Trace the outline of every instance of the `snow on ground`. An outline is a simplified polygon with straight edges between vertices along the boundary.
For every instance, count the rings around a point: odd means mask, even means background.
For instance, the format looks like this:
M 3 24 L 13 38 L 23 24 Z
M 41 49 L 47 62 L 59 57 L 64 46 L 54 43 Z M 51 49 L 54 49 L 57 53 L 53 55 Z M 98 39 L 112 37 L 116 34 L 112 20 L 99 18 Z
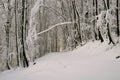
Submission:
M 83 46 L 84 47 L 79 47 L 73 51 L 71 52 L 52 53 L 51 53 L 37 60 L 35 65 L 31 65 L 29 68 L 23 69 L 19 69 L 15 70 L 7 71 L 0 73 L 0 80 L 120 80 L 120 59 L 116 59 L 115 57 L 120 55 L 120 45 L 119 45 L 112 47 L 112 45 L 109 45 L 105 42 L 101 44 L 100 42 L 90 42 Z

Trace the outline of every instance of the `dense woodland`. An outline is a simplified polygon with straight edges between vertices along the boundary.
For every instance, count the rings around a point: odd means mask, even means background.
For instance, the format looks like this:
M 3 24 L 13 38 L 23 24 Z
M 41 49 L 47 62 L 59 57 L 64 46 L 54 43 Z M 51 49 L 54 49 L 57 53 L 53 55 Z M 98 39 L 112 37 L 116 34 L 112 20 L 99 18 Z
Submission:
M 11 69 L 19 67 L 27 67 L 32 64 L 33 64 L 34 60 L 39 58 L 44 55 L 48 53 L 54 52 L 67 51 L 75 49 L 78 46 L 84 46 L 87 42 L 92 41 L 98 40 L 102 42 L 108 40 L 110 45 L 116 45 L 119 43 L 120 27 L 120 1 L 118 0 L 0 0 L 0 71 Z

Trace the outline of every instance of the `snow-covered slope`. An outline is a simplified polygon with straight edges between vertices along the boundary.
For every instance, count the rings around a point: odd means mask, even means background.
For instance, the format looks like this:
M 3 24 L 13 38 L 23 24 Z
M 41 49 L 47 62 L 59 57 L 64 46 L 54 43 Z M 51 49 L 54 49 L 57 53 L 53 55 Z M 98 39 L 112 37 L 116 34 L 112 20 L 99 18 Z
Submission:
M 106 42 L 101 44 L 100 42 L 90 42 L 85 45 L 86 46 L 80 47 L 71 52 L 52 53 L 51 53 L 37 60 L 35 65 L 31 65 L 29 68 L 23 69 L 19 69 L 15 70 L 7 71 L 0 73 L 0 80 L 120 80 L 120 59 L 116 59 L 115 57 L 120 55 L 120 45 L 119 45 L 112 47 L 112 45 L 110 46 L 108 46 Z

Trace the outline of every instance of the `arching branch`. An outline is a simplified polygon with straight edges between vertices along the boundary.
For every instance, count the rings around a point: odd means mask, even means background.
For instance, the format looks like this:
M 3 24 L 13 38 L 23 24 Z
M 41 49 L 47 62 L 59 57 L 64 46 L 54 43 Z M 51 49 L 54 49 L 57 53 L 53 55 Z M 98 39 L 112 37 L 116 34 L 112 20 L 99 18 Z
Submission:
M 59 23 L 52 26 L 48 26 L 51 27 L 47 29 L 38 33 L 37 34 L 32 36 L 33 37 L 37 36 L 49 31 L 58 26 L 69 24 L 74 24 L 76 22 L 61 22 L 63 23 Z

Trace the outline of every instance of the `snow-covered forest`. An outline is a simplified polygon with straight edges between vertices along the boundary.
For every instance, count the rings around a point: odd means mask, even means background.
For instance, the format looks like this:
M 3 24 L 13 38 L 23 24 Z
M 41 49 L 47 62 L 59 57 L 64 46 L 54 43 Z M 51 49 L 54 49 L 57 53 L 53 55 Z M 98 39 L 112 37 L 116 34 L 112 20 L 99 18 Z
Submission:
M 65 65 L 70 66 L 67 62 L 68 61 L 62 62 L 64 63 L 58 61 L 51 63 L 49 60 L 51 60 L 50 56 L 48 55 L 53 55 L 58 58 L 52 59 L 54 60 L 61 59 L 65 60 L 69 60 L 68 55 L 69 56 L 71 56 L 70 61 L 72 62 L 79 63 L 81 62 L 84 63 L 84 59 L 89 62 L 90 57 L 95 58 L 90 61 L 90 62 L 94 62 L 95 60 L 102 63 L 102 61 L 104 62 L 102 65 L 107 63 L 107 61 L 103 59 L 107 58 L 108 62 L 113 62 L 115 60 L 119 60 L 120 56 L 120 4 L 120 0 L 0 0 L 0 73 L 1 71 L 0 76 L 1 77 L 2 72 L 8 70 L 17 70 L 17 69 L 22 68 L 22 70 L 27 69 L 29 73 L 30 69 L 34 69 L 34 64 L 36 69 L 37 68 L 42 68 L 37 71 L 44 69 L 45 68 L 39 66 L 42 66 L 48 66 L 43 63 L 50 64 L 54 64 L 51 67 L 59 69 L 63 68 L 67 68 L 66 67 Z M 116 75 L 116 79 L 115 78 L 107 79 L 109 76 L 108 75 L 106 79 L 101 78 L 100 80 L 118 80 L 120 77 L 118 79 L 118 77 L 120 73 L 120 69 L 118 69 L 120 66 L 120 60 L 117 64 L 116 62 L 116 67 L 111 66 L 113 70 L 114 67 L 119 72 L 113 75 Z M 69 76 L 68 74 L 67 77 L 61 76 L 65 79 L 59 79 L 61 80 L 80 80 L 79 78 L 73 79 L 68 78 Z M 59 80 L 56 78 L 54 79 L 44 78 L 41 80 Z M 79 67 L 83 69 L 84 65 L 80 64 Z M 36 67 L 37 61 L 38 60 L 39 64 L 40 65 Z M 105 57 L 107 53 L 110 58 Z M 97 63 L 92 63 L 94 67 Z M 82 77 L 83 78 L 82 80 L 89 80 L 86 78 L 86 79 Z M 44 61 L 44 57 L 48 59 Z M 106 64 L 105 66 L 110 67 L 109 63 L 108 66 Z M 100 79 L 96 79 L 98 76 L 97 75 L 95 80 L 99 80 Z M 76 55 L 81 52 L 81 55 Z M 111 57 L 113 61 L 109 60 Z M 92 65 L 86 65 L 89 67 Z M 73 66 L 71 67 L 75 68 L 77 67 Z M 27 80 L 25 79 L 19 79 L 21 80 Z M 99 69 L 97 66 L 96 70 Z M 56 51 L 57 53 L 59 55 L 56 55 Z M 63 57 L 66 55 L 68 57 Z M 19 75 L 20 75 L 20 73 L 18 69 Z M 105 74 L 107 74 L 111 71 L 107 71 L 109 72 Z M 84 77 L 87 77 L 87 76 L 84 75 Z M 6 80 L 11 79 L 7 78 L 9 79 L 4 79 Z M 60 55 L 62 52 L 62 56 Z M 73 64 L 71 63 L 71 65 L 75 65 Z M 78 73 L 80 73 L 79 71 L 78 69 Z M 2 80 L 2 78 L 0 78 L 0 80 Z M 38 80 L 40 79 L 36 79 L 34 80 Z M 44 75 L 42 76 L 45 76 L 45 72 Z M 72 74 L 69 75 L 72 76 Z M 96 57 L 94 56 L 97 55 Z M 79 56 L 81 57 L 76 57 Z M 30 67 L 33 66 L 32 68 Z

